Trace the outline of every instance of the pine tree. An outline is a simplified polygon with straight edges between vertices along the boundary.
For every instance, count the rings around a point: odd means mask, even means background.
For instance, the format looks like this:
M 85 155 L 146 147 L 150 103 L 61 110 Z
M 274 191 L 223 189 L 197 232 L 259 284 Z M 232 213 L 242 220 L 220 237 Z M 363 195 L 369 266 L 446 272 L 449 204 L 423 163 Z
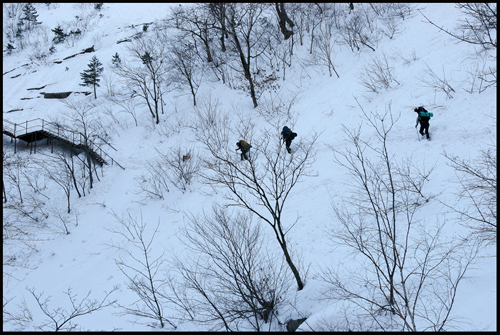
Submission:
M 8 43 L 6 49 L 7 47 L 7 54 L 10 55 L 15 48 L 11 43 Z
M 37 22 L 37 17 L 40 15 L 38 15 L 36 10 L 32 3 L 28 3 L 23 7 L 24 17 L 20 18 L 28 23 L 26 25 L 28 31 L 35 27 L 35 25 L 40 24 L 41 24 L 41 22 Z
M 56 36 L 53 38 L 53 42 L 56 44 L 63 42 L 68 35 L 64 33 L 64 32 L 60 25 L 59 25 L 56 27 L 57 28 L 50 30 L 54 32 Z
M 143 64 L 148 65 L 150 65 L 153 60 L 154 60 L 151 56 L 147 50 L 143 56 L 141 56 L 141 60 L 143 61 Z
M 98 60 L 96 56 L 93 56 L 93 57 L 88 65 L 89 69 L 85 70 L 81 73 L 80 74 L 84 84 L 79 84 L 82 86 L 93 86 L 94 88 L 94 93 L 95 99 L 97 99 L 96 92 L 96 87 L 97 87 L 101 86 L 97 83 L 100 81 L 100 76 L 103 71 L 102 63 Z
M 121 64 L 121 60 L 118 54 L 119 53 L 114 53 L 116 54 L 112 56 L 112 64 L 117 67 L 119 67 Z

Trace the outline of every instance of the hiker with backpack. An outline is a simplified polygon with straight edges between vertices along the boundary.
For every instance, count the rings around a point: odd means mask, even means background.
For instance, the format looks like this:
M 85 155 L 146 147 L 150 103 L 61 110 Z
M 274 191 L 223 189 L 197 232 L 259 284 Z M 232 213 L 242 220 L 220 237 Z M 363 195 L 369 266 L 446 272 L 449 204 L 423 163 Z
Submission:
M 291 154 L 291 150 L 290 146 L 292 141 L 297 135 L 297 133 L 293 132 L 286 126 L 284 126 L 282 131 L 281 134 L 283 140 L 286 144 L 286 148 L 289 154 L 290 152 Z
M 427 139 L 430 140 L 429 133 L 429 121 L 433 114 L 428 112 L 424 107 L 420 106 L 420 107 L 414 109 L 414 111 L 418 113 L 418 118 L 417 116 L 415 128 L 417 128 L 417 127 L 420 122 L 421 127 L 419 132 L 421 136 L 427 135 L 426 136 Z
M 236 151 L 241 150 L 241 160 L 244 160 L 242 159 L 248 160 L 248 158 L 247 154 L 252 146 L 245 141 L 243 140 L 241 140 L 236 143 L 237 147 Z

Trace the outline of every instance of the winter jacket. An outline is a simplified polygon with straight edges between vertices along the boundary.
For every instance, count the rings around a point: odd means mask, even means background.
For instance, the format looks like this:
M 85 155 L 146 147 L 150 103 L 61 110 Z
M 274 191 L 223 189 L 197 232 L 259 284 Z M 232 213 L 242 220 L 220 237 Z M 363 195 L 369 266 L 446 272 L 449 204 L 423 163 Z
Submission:
M 243 140 L 241 140 L 237 142 L 237 144 L 238 148 L 235 150 L 241 150 L 243 154 L 244 153 L 248 152 L 252 146 L 245 141 Z

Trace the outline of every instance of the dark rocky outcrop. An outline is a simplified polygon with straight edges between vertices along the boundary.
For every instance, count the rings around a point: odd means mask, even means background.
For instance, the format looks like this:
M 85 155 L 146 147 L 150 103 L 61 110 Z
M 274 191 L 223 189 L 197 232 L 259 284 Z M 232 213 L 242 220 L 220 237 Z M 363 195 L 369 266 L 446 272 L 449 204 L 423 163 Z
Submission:
M 29 88 L 26 90 L 40 90 L 46 87 L 48 85 L 44 85 L 44 86 L 37 88 Z
M 295 332 L 296 330 L 307 318 L 302 318 L 300 319 L 294 320 L 290 320 L 286 323 L 286 327 L 288 332 Z
M 43 94 L 45 99 L 63 99 L 68 97 L 72 92 L 68 92 L 50 93 L 45 93 L 41 92 L 41 94 Z

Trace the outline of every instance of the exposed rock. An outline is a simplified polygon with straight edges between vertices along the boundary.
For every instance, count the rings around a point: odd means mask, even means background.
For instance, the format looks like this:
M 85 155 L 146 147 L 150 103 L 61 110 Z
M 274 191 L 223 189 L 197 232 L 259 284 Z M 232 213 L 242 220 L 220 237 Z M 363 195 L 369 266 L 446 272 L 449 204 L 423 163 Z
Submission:
M 293 320 L 289 320 L 286 324 L 287 331 L 290 332 L 295 332 L 296 330 L 307 318 L 303 318 L 301 319 Z
M 15 109 L 7 111 L 6 113 L 9 113 L 18 111 L 22 111 L 24 109 L 21 108 L 19 109 Z
M 44 88 L 48 85 L 44 85 L 44 86 L 37 88 L 29 88 L 26 90 L 39 90 Z
M 94 48 L 94 44 L 92 47 L 84 49 L 82 53 L 88 53 L 95 52 Z
M 63 99 L 68 97 L 72 92 L 68 92 L 52 93 L 42 93 L 41 91 L 41 94 L 43 94 L 45 99 Z

